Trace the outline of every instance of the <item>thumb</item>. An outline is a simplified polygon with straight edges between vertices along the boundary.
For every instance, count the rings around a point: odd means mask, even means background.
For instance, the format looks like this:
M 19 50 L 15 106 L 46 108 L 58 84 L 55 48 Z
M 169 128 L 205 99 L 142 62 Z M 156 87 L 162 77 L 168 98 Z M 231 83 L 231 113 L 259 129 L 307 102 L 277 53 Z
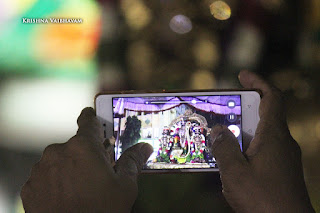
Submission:
M 136 181 L 139 174 L 144 165 L 149 157 L 152 153 L 154 148 L 150 145 L 146 143 L 139 143 L 131 147 L 124 152 L 116 163 L 115 167 L 115 171 L 118 175 L 127 177 L 135 181 Z
M 248 163 L 246 159 L 242 153 L 238 141 L 234 135 L 226 126 L 217 125 L 212 128 L 211 133 L 211 141 L 212 139 L 211 151 L 217 162 L 221 177 L 225 174 L 235 174 Z

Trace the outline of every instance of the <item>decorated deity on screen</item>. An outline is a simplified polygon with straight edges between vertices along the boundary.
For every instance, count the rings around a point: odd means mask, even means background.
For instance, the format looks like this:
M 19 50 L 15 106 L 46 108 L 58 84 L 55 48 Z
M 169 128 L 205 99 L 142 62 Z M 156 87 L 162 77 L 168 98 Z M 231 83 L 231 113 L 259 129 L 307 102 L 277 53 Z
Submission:
M 191 139 L 190 138 L 191 156 L 191 163 L 203 163 L 205 162 L 204 155 L 204 151 L 206 147 L 205 141 L 205 137 L 203 133 L 203 128 L 198 124 L 194 124 L 192 128 Z
M 181 140 L 179 132 L 180 132 L 180 127 L 176 127 L 173 136 L 173 145 L 170 155 L 170 159 L 171 163 L 175 163 L 178 156 L 179 158 L 182 153 L 182 148 L 181 150 L 180 140 Z
M 180 163 L 183 162 L 184 164 L 185 160 L 184 159 L 188 152 L 188 143 L 186 131 L 186 123 L 189 122 L 187 118 L 188 117 L 181 117 L 177 122 L 175 125 L 176 126 L 174 135 L 173 136 L 173 146 L 172 151 L 170 156 L 171 162 L 175 163 L 176 162 Z
M 180 128 L 179 127 L 175 129 L 175 132 L 173 136 L 173 147 L 176 148 L 180 147 L 180 135 L 179 134 Z
M 173 144 L 172 137 L 170 133 L 170 129 L 169 128 L 165 126 L 163 130 L 161 138 L 159 140 L 160 145 L 159 148 L 158 154 L 156 159 L 160 162 L 169 162 L 169 156 L 171 151 L 172 145 Z
M 188 119 L 184 117 L 185 118 L 181 118 L 181 120 L 180 124 L 181 128 L 179 128 L 180 145 L 180 146 L 183 150 L 183 154 L 186 154 L 187 152 L 188 144 L 187 133 L 188 129 L 187 131 L 187 126 L 186 124 L 191 122 L 186 120 Z

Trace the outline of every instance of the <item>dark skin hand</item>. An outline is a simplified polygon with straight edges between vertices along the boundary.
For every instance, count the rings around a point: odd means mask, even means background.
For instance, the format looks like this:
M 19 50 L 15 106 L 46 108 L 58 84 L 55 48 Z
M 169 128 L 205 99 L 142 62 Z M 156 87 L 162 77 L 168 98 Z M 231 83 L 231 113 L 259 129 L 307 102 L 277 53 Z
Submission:
M 126 151 L 116 163 L 112 162 L 112 150 L 109 144 L 102 145 L 103 131 L 93 109 L 85 108 L 78 119 L 79 130 L 76 135 L 64 144 L 54 144 L 47 147 L 44 152 L 41 159 L 33 168 L 30 177 L 23 187 L 21 193 L 23 204 L 26 212 L 130 212 L 137 195 L 137 177 L 142 167 L 152 152 L 152 147 L 147 144 L 138 144 Z M 303 176 L 301 157 L 301 151 L 297 143 L 291 136 L 287 126 L 283 100 L 279 91 L 269 85 L 253 73 L 245 71 L 240 73 L 240 82 L 246 88 L 256 88 L 262 91 L 263 95 L 259 109 L 260 119 L 255 136 L 243 156 L 236 138 L 225 126 L 217 126 L 212 130 L 211 135 L 214 142 L 211 149 L 217 161 L 223 186 L 223 194 L 233 209 L 237 212 L 314 212 L 309 199 Z
M 213 154 L 217 161 L 220 171 L 220 175 L 223 187 L 223 193 L 227 201 L 236 212 L 314 212 L 307 191 L 304 180 L 301 158 L 301 151 L 299 146 L 296 141 L 292 138 L 287 125 L 284 103 L 281 92 L 267 83 L 255 74 L 247 71 L 242 71 L 239 75 L 240 82 L 245 88 L 252 89 L 259 89 L 263 92 L 259 110 L 260 120 L 254 137 L 245 153 L 241 153 L 240 147 L 238 142 L 234 135 L 224 126 L 215 126 L 211 133 L 213 144 L 211 148 Z
M 112 153 L 111 146 L 107 143 L 103 145 L 103 131 L 101 125 L 96 117 L 95 112 L 92 108 L 85 108 L 82 112 L 78 119 L 78 124 L 79 128 L 77 134 L 64 144 L 53 144 L 48 146 L 44 151 L 40 161 L 32 168 L 31 175 L 27 182 L 23 186 L 21 193 L 24 208 L 26 212 L 117 212 L 130 212 L 138 192 L 137 177 L 148 158 L 154 149 L 149 145 L 144 143 L 140 143 L 126 150 L 117 162 L 112 161 Z

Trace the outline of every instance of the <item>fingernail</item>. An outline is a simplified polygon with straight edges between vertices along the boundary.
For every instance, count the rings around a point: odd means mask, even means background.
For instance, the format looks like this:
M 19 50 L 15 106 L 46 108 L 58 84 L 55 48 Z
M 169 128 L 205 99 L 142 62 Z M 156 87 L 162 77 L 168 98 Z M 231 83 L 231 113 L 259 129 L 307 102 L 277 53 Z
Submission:
M 247 78 L 247 75 L 249 71 L 245 69 L 246 70 L 241 70 L 239 74 L 238 73 L 238 78 L 240 81 L 240 77 L 243 81 L 244 80 Z

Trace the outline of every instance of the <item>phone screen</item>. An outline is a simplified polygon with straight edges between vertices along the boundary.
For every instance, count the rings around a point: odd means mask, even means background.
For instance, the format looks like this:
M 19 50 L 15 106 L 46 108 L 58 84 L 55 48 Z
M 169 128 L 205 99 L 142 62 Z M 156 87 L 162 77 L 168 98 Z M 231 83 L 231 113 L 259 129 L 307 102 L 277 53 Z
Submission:
M 217 168 L 217 163 L 207 147 L 211 142 L 210 132 L 212 127 L 217 124 L 226 125 L 234 134 L 238 140 L 239 144 L 242 150 L 242 138 L 241 95 L 214 95 L 212 96 L 171 96 L 125 97 L 113 97 L 113 117 L 114 121 L 113 130 L 114 136 L 116 140 L 115 145 L 115 160 L 117 160 L 125 150 L 137 143 L 143 142 L 148 143 L 152 146 L 154 150 L 147 162 L 144 169 L 168 170 L 173 169 L 194 169 Z

